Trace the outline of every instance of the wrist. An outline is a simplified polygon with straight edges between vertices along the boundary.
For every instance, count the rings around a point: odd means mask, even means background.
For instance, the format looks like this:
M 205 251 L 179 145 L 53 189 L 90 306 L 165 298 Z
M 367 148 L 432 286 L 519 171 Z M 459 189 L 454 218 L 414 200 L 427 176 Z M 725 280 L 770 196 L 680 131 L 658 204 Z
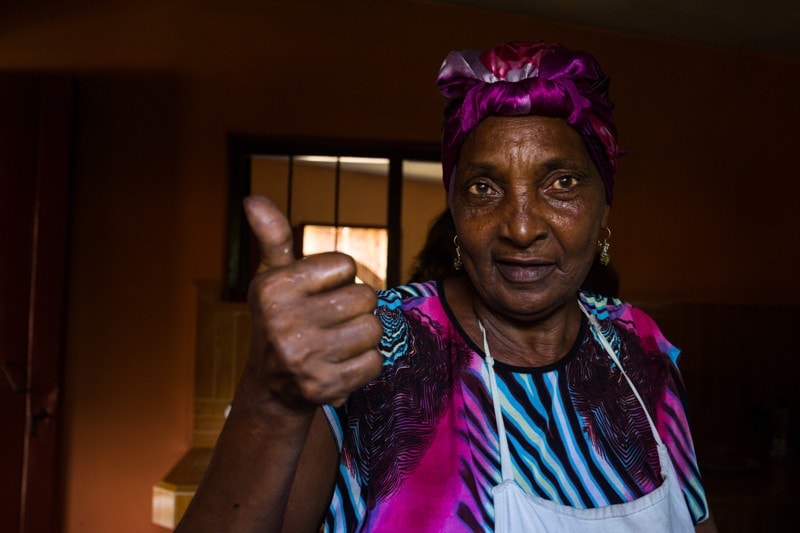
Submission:
M 233 421 L 243 420 L 254 429 L 260 426 L 268 427 L 273 434 L 279 428 L 305 427 L 309 424 L 318 406 L 305 401 L 288 402 L 277 394 L 264 380 L 262 376 L 247 365 L 238 384 L 230 409 L 228 420 Z

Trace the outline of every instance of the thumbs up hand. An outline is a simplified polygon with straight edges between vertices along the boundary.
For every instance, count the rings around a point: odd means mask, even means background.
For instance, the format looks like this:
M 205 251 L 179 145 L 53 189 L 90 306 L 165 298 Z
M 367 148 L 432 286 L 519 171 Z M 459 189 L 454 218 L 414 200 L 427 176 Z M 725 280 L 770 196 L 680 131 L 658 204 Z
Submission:
M 296 261 L 293 252 L 292 231 L 287 219 L 271 201 L 261 196 L 249 196 L 244 203 L 246 216 L 257 240 L 260 252 L 260 266 L 250 285 L 248 297 L 253 323 L 252 337 L 247 371 L 256 373 L 256 381 L 264 386 L 273 398 L 292 412 L 311 412 L 319 405 L 329 403 L 339 406 L 356 390 L 380 372 L 382 359 L 376 348 L 382 333 L 381 323 L 374 314 L 377 298 L 370 286 L 354 283 L 356 267 L 353 258 L 337 252 L 324 253 Z

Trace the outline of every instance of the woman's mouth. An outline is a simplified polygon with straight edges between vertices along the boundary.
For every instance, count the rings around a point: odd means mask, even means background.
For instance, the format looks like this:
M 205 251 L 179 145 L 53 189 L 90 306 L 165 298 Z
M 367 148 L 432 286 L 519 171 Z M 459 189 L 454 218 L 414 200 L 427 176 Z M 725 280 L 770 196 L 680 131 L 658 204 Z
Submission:
M 539 281 L 552 272 L 555 267 L 555 263 L 534 261 L 496 261 L 495 266 L 503 278 L 512 283 L 530 283 Z

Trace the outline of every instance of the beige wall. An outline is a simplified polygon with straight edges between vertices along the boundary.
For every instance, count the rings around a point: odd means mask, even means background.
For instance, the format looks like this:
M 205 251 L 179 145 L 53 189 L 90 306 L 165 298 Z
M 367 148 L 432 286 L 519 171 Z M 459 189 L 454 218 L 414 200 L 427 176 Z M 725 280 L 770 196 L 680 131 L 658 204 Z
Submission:
M 799 60 L 739 54 L 559 25 L 523 17 L 455 8 L 425 1 L 324 0 L 84 1 L 70 3 L 53 0 L 0 7 L 0 69 L 70 73 L 78 83 L 68 345 L 66 366 L 65 519 L 66 531 L 157 531 L 150 523 L 150 489 L 190 446 L 196 309 L 195 281 L 222 279 L 226 199 L 226 133 L 436 142 L 442 105 L 433 82 L 439 63 L 449 49 L 486 46 L 509 38 L 543 38 L 594 51 L 612 77 L 622 144 L 630 153 L 621 164 L 614 210 L 612 258 L 621 274 L 623 295 L 636 300 L 791 304 L 800 294 L 793 272 L 798 259 L 797 172 Z

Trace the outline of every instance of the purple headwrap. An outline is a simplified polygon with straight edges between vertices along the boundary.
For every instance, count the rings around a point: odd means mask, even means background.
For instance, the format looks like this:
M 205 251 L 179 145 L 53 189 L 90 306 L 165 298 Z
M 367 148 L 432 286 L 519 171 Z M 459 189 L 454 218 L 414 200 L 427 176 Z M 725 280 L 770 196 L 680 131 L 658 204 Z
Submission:
M 444 184 L 447 191 L 454 180 L 460 149 L 468 135 L 485 117 L 492 116 L 537 115 L 562 118 L 580 134 L 589 154 L 603 179 L 607 202 L 611 205 L 614 178 L 620 153 L 617 142 L 617 133 L 612 111 L 614 106 L 608 96 L 609 79 L 592 56 L 584 52 L 571 51 L 559 45 L 536 41 L 524 42 L 518 41 L 499 45 L 485 51 L 469 50 L 449 52 L 438 74 L 437 85 L 449 102 L 443 126 L 442 155 Z

